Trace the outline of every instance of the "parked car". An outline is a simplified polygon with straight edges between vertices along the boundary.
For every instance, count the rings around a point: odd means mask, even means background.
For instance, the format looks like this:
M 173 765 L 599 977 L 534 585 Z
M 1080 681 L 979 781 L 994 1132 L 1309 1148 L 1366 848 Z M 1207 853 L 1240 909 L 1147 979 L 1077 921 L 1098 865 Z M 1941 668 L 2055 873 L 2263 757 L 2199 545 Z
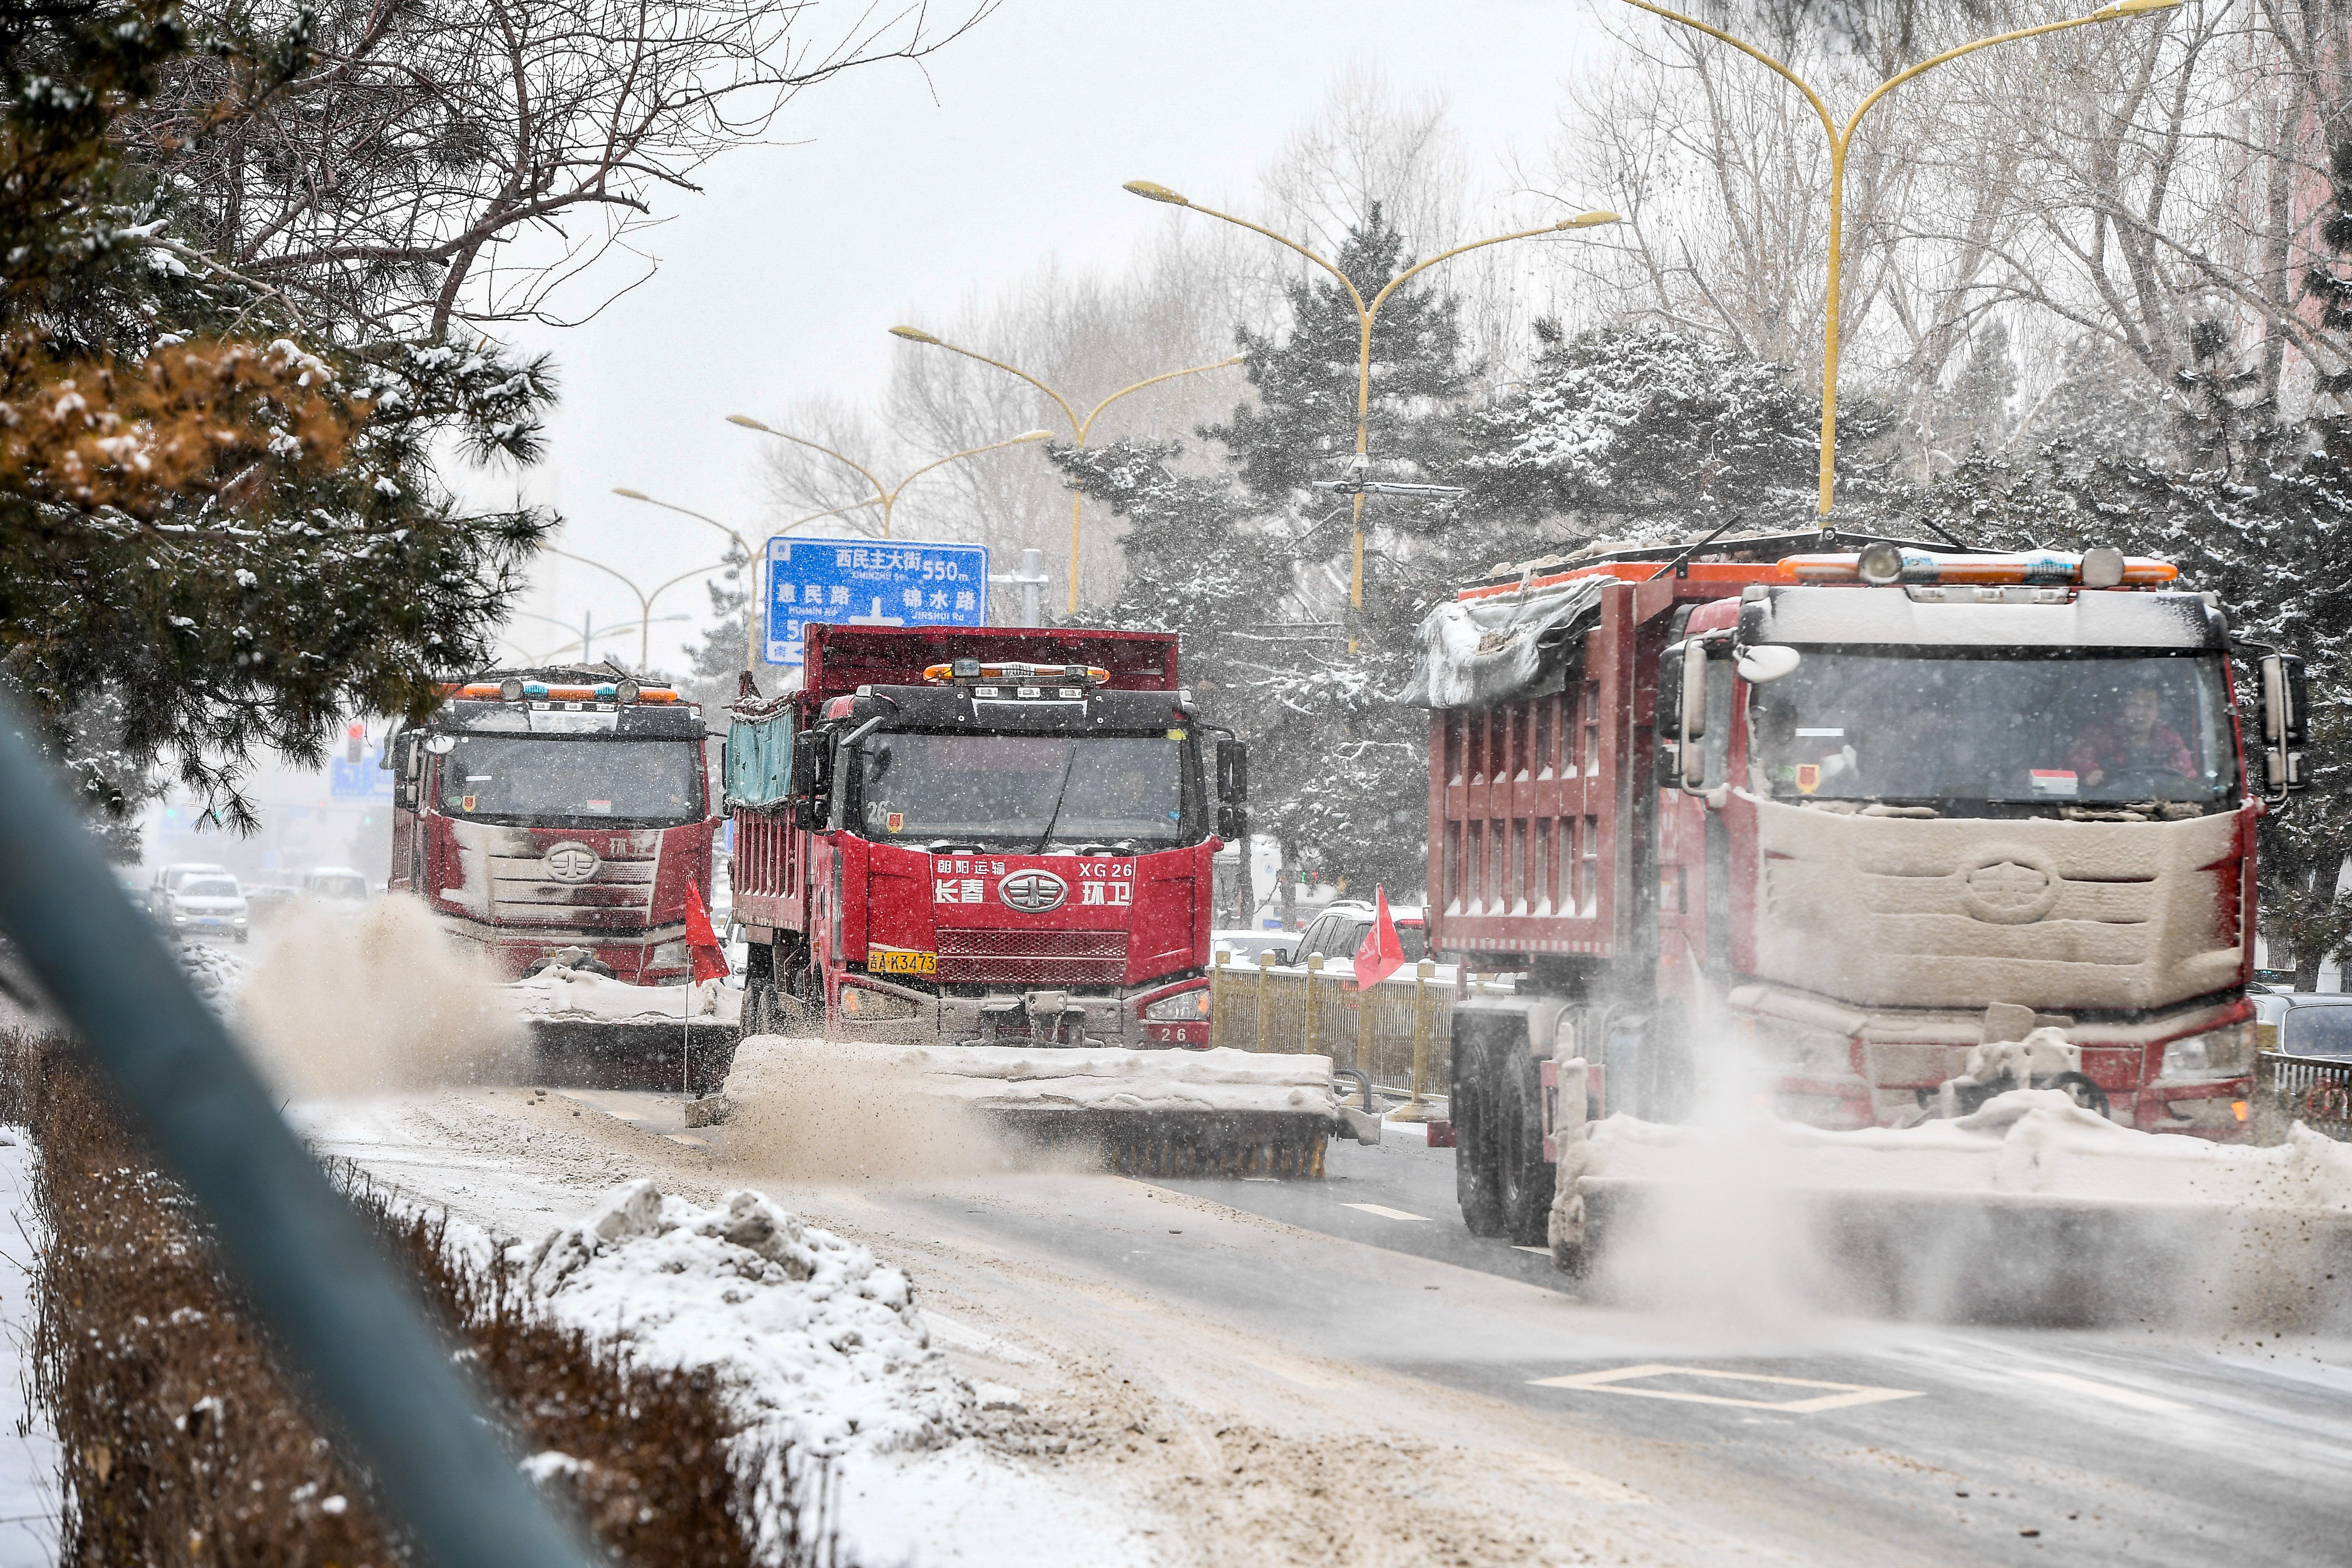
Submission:
M 2268 1034 L 2263 1047 L 2294 1056 L 2352 1060 L 2352 994 L 2290 992 L 2253 995 L 2257 1024 Z
M 241 942 L 248 940 L 250 910 L 236 878 L 225 873 L 218 875 L 193 875 L 178 879 L 164 895 L 164 921 L 175 937 L 205 936 L 227 937 Z
M 1290 954 L 1299 937 L 1299 932 L 1276 930 L 1231 929 L 1212 931 L 1213 951 L 1232 953 L 1229 963 L 1242 967 L 1255 967 L 1259 953 L 1270 952 L 1276 965 L 1290 963 Z
M 1327 969 L 1351 963 L 1377 920 L 1376 906 L 1350 900 L 1327 906 L 1298 937 L 1289 962 L 1302 965 L 1310 956 L 1322 955 Z M 1423 912 L 1420 907 L 1391 905 L 1391 913 L 1408 966 L 1428 956 Z

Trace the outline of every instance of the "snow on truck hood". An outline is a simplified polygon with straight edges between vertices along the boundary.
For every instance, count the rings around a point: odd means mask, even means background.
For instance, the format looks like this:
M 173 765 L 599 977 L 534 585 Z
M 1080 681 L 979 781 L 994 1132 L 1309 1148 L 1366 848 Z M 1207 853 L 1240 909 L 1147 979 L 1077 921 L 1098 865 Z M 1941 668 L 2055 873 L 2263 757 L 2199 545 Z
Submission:
M 1748 1178 L 1790 1190 L 2021 1194 L 2133 1205 L 2191 1205 L 2352 1216 L 2352 1147 L 2294 1126 L 2285 1144 L 2265 1147 L 2231 1145 L 2126 1128 L 2076 1106 L 2063 1090 L 2013 1090 L 1996 1097 L 1970 1115 L 1907 1128 L 1829 1131 L 1792 1122 L 1759 1121 L 1735 1130 L 1646 1122 L 1619 1114 L 1592 1126 L 1578 1174 L 1589 1179 L 1675 1183 L 1705 1170 L 1710 1149 L 1730 1139 L 1753 1139 L 1758 1163 L 1748 1168 Z
M 537 974 L 509 983 L 520 1008 L 527 1016 L 584 1017 L 615 1021 L 665 1020 L 676 1023 L 688 1016 L 730 1024 L 739 1022 L 742 993 L 719 980 L 700 982 L 689 986 L 638 986 L 581 970 L 552 966 Z

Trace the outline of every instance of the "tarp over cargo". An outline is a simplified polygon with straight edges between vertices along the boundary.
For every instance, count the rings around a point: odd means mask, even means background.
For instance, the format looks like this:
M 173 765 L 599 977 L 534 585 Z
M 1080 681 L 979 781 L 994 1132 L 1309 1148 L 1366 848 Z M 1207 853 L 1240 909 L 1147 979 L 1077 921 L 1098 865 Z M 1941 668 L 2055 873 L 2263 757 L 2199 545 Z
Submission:
M 1485 705 L 1537 692 L 1556 678 L 1573 652 L 1572 640 L 1597 624 L 1602 585 L 1615 579 L 1598 575 L 1543 588 L 1442 603 L 1433 607 L 1419 627 L 1423 648 L 1411 682 L 1397 699 L 1407 704 L 1442 710 Z
M 723 778 L 728 805 L 769 811 L 783 803 L 790 795 L 793 709 L 788 700 L 764 714 L 741 707 L 732 710 L 723 752 Z

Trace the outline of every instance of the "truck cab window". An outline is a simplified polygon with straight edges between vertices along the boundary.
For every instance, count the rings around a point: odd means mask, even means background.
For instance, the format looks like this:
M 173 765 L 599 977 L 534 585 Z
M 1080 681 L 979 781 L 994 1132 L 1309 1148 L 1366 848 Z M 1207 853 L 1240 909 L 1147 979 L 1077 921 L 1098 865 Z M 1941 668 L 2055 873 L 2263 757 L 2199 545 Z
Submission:
M 441 811 L 456 818 L 528 826 L 672 826 L 698 820 L 703 816 L 698 742 L 678 740 L 641 741 L 473 735 L 461 738 L 441 763 L 438 796 Z
M 1159 737 L 1085 737 L 905 733 L 878 734 L 861 744 L 857 767 L 858 793 L 853 826 L 861 835 L 881 840 L 969 839 L 1001 847 L 1105 844 L 1141 848 L 1174 847 L 1187 838 L 1187 791 L 1192 785 L 1181 742 Z

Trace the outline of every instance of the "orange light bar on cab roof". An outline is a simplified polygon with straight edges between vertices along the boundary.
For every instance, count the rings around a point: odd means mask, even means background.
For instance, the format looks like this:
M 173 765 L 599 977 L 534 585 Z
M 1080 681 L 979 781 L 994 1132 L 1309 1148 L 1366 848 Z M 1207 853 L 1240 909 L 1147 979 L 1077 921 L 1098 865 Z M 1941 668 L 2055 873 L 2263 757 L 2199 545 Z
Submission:
M 967 662 L 960 674 L 956 664 L 941 664 L 927 667 L 923 672 L 926 681 L 944 685 L 959 679 L 1019 683 L 1078 682 L 1099 686 L 1110 679 L 1107 668 L 1070 665 L 1034 665 L 1021 663 L 981 664 L 975 666 Z
M 1906 585 L 2079 585 L 2083 575 L 2083 555 L 2065 552 L 2031 552 L 1958 554 L 1904 549 L 1899 584 Z M 1862 582 L 1859 552 L 1789 556 L 1779 562 L 1778 574 L 1785 580 L 1817 584 Z M 2171 563 L 2147 557 L 2124 557 L 2121 587 L 2149 587 L 2178 580 L 2179 569 Z
M 618 700 L 611 689 L 573 686 L 543 686 L 534 683 L 526 688 L 527 700 L 579 701 L 605 700 Z M 500 700 L 501 691 L 499 682 L 453 683 L 440 683 L 441 695 L 465 700 Z M 675 704 L 681 700 L 673 689 L 640 689 L 635 702 L 643 704 Z

